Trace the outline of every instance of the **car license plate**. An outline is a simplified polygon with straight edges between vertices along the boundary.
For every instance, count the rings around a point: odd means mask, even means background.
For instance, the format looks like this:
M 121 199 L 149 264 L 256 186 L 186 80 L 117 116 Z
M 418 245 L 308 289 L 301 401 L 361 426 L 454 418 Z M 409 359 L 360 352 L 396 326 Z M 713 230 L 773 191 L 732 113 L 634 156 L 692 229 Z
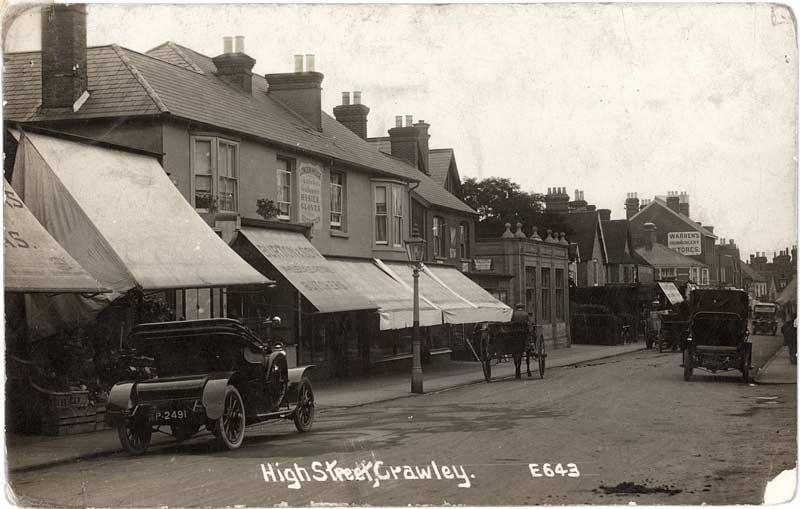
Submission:
M 160 422 L 166 422 L 183 420 L 189 418 L 189 411 L 185 409 L 175 409 L 177 410 L 172 410 L 156 411 L 155 415 L 155 419 Z

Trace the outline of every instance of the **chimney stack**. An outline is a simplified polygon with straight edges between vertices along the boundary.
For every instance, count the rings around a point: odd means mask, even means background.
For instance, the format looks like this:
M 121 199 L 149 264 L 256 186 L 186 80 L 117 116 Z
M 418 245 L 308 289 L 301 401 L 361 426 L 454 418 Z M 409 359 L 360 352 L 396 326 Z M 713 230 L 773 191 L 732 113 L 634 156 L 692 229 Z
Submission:
M 653 246 L 656 242 L 656 233 L 657 229 L 655 224 L 648 222 L 643 225 L 645 233 L 645 247 L 647 251 L 652 251 Z
M 584 198 L 584 190 L 575 189 L 574 194 L 574 200 L 568 204 L 570 211 L 582 212 L 586 210 L 587 203 Z
M 668 208 L 672 210 L 676 213 L 680 213 L 680 197 L 677 191 L 668 191 L 666 202 Z
M 76 102 L 88 89 L 86 27 L 86 4 L 56 4 L 42 9 L 42 35 L 41 72 L 42 108 L 73 108 Z
M 639 210 L 639 201 L 637 193 L 633 192 L 628 192 L 625 203 L 626 215 L 626 219 L 631 219 Z
M 252 69 L 256 61 L 251 57 L 244 53 L 244 36 L 236 36 L 234 45 L 234 38 L 230 37 L 223 37 L 223 53 L 213 58 L 212 60 L 217 70 L 216 74 L 223 80 L 248 94 L 252 94 Z
M 402 125 L 403 116 L 395 116 L 395 127 L 388 130 L 390 141 L 392 155 L 406 161 L 424 173 L 429 174 L 429 140 L 430 136 L 428 132 L 430 125 L 421 120 L 414 124 L 412 115 L 405 115 L 405 126 Z
M 361 91 L 352 91 L 353 103 L 350 103 L 350 92 L 342 92 L 342 104 L 333 108 L 334 115 L 337 121 L 345 126 L 350 130 L 363 139 L 367 139 L 367 117 L 370 110 L 367 106 L 361 104 Z
M 690 216 L 689 197 L 688 192 L 682 191 L 679 196 L 679 213 L 684 216 L 688 217 Z
M 315 58 L 313 54 L 306 54 L 305 58 L 301 55 L 294 55 L 295 73 L 289 73 L 267 74 L 265 77 L 269 86 L 267 93 L 304 119 L 318 131 L 322 131 L 321 90 L 321 84 L 325 76 L 315 70 Z M 303 70 L 303 61 L 305 61 L 305 70 Z
M 545 211 L 551 213 L 565 213 L 569 212 L 569 196 L 566 191 L 566 187 L 556 187 L 554 188 L 548 188 L 548 192 L 545 196 Z
M 600 217 L 601 222 L 602 221 L 610 221 L 611 219 L 611 210 L 609 209 L 598 209 L 597 212 Z

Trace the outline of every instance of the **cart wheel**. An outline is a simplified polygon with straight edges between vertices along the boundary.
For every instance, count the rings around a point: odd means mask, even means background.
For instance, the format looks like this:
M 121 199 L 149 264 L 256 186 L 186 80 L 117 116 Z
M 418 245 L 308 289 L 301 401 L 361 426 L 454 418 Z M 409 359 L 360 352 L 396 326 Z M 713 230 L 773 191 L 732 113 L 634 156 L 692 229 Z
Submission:
M 486 382 L 491 382 L 491 365 L 492 357 L 490 350 L 490 346 L 488 338 L 482 337 L 480 347 L 481 363 L 484 376 Z
M 751 358 L 752 354 L 749 351 L 744 357 L 743 361 L 742 370 L 743 383 L 750 383 L 751 379 L 751 374 L 750 370 Z
M 690 381 L 693 373 L 693 367 L 691 361 L 691 354 L 688 348 L 684 352 L 683 365 L 684 363 L 684 374 L 683 376 L 685 381 Z
M 300 432 L 306 432 L 310 430 L 313 424 L 315 416 L 315 406 L 313 390 L 310 380 L 304 376 L 300 382 L 298 403 L 293 418 L 296 429 Z
M 653 346 L 653 338 L 648 333 L 648 335 L 645 340 L 646 349 L 651 349 Z
M 546 355 L 545 350 L 545 346 L 543 337 L 540 337 L 538 341 L 536 346 L 537 350 L 538 363 L 540 378 L 543 379 L 545 370 L 545 361 Z
M 242 445 L 245 433 L 245 410 L 241 396 L 238 390 L 232 385 L 227 385 L 224 398 L 223 414 L 217 421 L 215 428 L 218 441 L 228 450 L 234 450 Z
M 140 422 L 129 419 L 125 419 L 117 428 L 119 439 L 124 450 L 131 455 L 140 455 L 144 453 L 150 444 L 152 432 L 149 426 Z

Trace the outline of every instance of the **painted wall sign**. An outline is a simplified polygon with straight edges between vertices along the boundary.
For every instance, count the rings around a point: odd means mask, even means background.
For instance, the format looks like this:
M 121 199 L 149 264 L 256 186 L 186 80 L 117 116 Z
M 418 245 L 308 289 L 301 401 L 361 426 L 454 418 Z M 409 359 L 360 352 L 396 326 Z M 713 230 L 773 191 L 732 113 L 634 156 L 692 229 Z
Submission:
M 684 255 L 698 255 L 702 254 L 702 240 L 700 232 L 668 232 L 668 247 Z
M 321 226 L 322 210 L 322 172 L 321 168 L 310 163 L 302 163 L 299 168 L 298 172 L 299 192 L 299 221 L 302 223 L 312 223 L 312 231 L 318 232 Z
M 473 261 L 475 271 L 488 271 L 492 270 L 492 266 L 493 258 L 475 258 Z

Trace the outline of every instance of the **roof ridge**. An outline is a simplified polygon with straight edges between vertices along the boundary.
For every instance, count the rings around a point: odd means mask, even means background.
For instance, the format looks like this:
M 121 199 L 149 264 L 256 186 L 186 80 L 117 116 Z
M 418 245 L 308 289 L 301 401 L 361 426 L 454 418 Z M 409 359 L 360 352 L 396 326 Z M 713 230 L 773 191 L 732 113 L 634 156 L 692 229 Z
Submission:
M 144 77 L 133 64 L 120 46 L 112 44 L 112 48 L 134 77 L 144 89 L 161 113 L 165 113 L 169 111 L 167 107 Z M 174 67 L 180 68 L 178 65 Z
M 195 75 L 197 74 L 206 75 L 206 73 L 201 70 L 201 72 L 197 72 L 191 69 L 175 64 L 154 56 L 144 53 L 122 46 L 115 44 L 109 45 L 120 49 L 158 62 L 186 72 L 189 72 Z M 154 48 L 153 49 L 160 47 L 160 46 Z
M 152 58 L 158 58 L 149 54 L 163 47 L 167 47 L 173 51 L 195 72 L 201 74 L 205 74 L 205 72 L 193 61 L 189 58 L 183 50 L 184 47 L 172 41 L 168 40 L 144 52 L 143 54 Z M 159 58 L 159 59 L 171 65 L 175 65 L 168 61 Z M 186 67 L 178 66 L 179 67 L 185 68 Z
M 686 224 L 690 226 L 700 233 L 714 238 L 718 238 L 717 236 L 702 226 L 697 224 L 697 223 L 687 216 L 678 213 L 673 210 L 662 200 L 657 197 L 655 197 L 645 208 L 641 209 L 629 219 L 632 219 L 636 218 L 640 214 L 657 203 L 665 210 L 682 220 Z

